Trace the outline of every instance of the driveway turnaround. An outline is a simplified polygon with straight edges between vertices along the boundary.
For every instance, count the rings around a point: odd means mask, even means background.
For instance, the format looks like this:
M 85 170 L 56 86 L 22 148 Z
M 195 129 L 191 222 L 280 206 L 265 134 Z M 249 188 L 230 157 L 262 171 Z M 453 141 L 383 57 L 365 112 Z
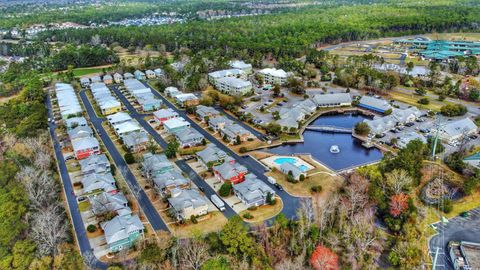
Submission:
M 469 217 L 465 217 L 457 216 L 451 219 L 446 223 L 438 222 L 433 225 L 438 233 L 429 240 L 429 251 L 433 262 L 438 248 L 437 262 L 434 270 L 455 270 L 449 256 L 448 245 L 449 241 L 459 241 L 475 242 L 480 243 L 480 208 L 476 208 L 469 211 L 470 215 Z
M 84 90 L 81 90 L 80 96 L 91 121 L 102 140 L 117 167 L 122 174 L 130 188 L 133 194 L 136 198 L 143 212 L 152 226 L 154 230 L 160 230 L 169 231 L 167 226 L 160 216 L 143 190 L 139 185 L 122 156 L 120 154 L 106 131 L 102 125 L 103 119 L 97 117 L 93 108 L 88 99 Z
M 87 237 L 84 224 L 79 210 L 76 197 L 74 193 L 72 184 L 57 136 L 55 132 L 56 124 L 49 122 L 49 132 L 52 139 L 60 176 L 67 201 L 69 211 L 77 241 L 76 240 L 82 256 L 89 266 L 96 269 L 107 269 L 108 265 L 105 263 L 98 260 L 93 255 L 93 250 Z M 47 105 L 49 118 L 54 120 L 52 109 L 50 97 L 51 96 L 47 95 Z
M 276 190 L 277 195 L 282 199 L 283 203 L 283 207 L 282 212 L 287 218 L 294 219 L 296 216 L 296 212 L 300 205 L 300 198 L 289 195 L 286 191 L 280 191 L 274 186 L 267 181 L 267 177 L 265 175 L 265 168 L 259 163 L 255 160 L 250 158 L 246 158 L 249 156 L 242 157 L 237 154 L 229 148 L 219 141 L 212 135 L 201 127 L 195 122 L 189 118 L 184 110 L 180 110 L 169 101 L 163 97 L 160 93 L 152 89 L 152 93 L 159 98 L 160 98 L 165 105 L 174 110 L 182 117 L 192 125 L 190 126 L 198 131 L 207 139 L 239 162 L 239 163 L 248 168 L 249 171 L 254 174 L 260 179 L 273 189 Z M 273 219 L 268 220 L 268 224 L 272 222 L 274 218 Z M 144 86 L 150 87 L 149 85 L 144 82 Z

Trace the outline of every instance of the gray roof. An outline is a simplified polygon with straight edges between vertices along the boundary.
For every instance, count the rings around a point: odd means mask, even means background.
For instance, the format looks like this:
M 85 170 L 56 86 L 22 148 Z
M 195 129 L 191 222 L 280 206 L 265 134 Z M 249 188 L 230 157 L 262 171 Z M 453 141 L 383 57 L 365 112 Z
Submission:
M 225 179 L 230 179 L 235 176 L 243 172 L 248 172 L 247 168 L 237 162 L 232 158 L 227 158 L 224 163 L 216 166 L 214 166 L 214 170 L 218 172 L 224 180 Z
M 97 139 L 93 137 L 83 137 L 85 138 L 80 138 L 72 142 L 72 146 L 75 152 L 81 150 L 96 148 L 99 148 L 99 143 Z
M 294 178 L 298 178 L 301 174 L 305 174 L 304 173 L 300 168 L 293 164 L 288 162 L 285 162 L 281 164 L 280 167 L 282 171 L 287 173 L 290 171 L 291 171 Z
M 178 131 L 175 131 L 174 134 L 178 140 L 182 143 L 184 143 L 195 140 L 200 140 L 204 139 L 204 137 L 200 132 L 193 128 L 185 128 L 187 129 L 182 129 Z
M 252 67 L 252 65 L 244 62 L 245 61 L 237 60 L 233 60 L 235 61 L 230 61 L 229 64 L 232 68 L 239 69 L 251 69 Z
M 226 125 L 223 130 L 223 133 L 227 135 L 230 138 L 235 138 L 238 136 L 247 135 L 251 135 L 250 131 L 247 130 L 241 126 L 235 123 L 227 125 Z
M 146 172 L 155 173 L 166 168 L 169 170 L 173 169 L 173 165 L 164 154 L 155 154 L 147 153 L 143 155 L 144 162 L 143 160 L 142 164 L 143 168 Z
M 127 215 L 125 216 L 116 216 L 111 220 L 100 224 L 105 233 L 105 236 L 107 244 L 113 244 L 124 239 L 128 239 L 130 234 L 136 231 L 144 231 L 144 226 L 141 221 L 137 215 L 131 216 Z
M 92 211 L 95 215 L 99 215 L 104 213 L 114 211 L 112 212 L 117 212 L 118 215 L 129 215 L 132 213 L 131 209 L 127 205 L 128 201 L 121 191 L 114 194 L 111 194 L 107 192 L 104 192 L 97 195 L 90 197 L 89 199 Z
M 73 125 L 80 126 L 85 126 L 87 125 L 87 121 L 83 116 L 81 117 L 76 117 L 70 118 L 65 120 L 65 124 L 68 129 L 70 129 Z
M 386 100 L 380 99 L 374 97 L 366 96 L 362 96 L 362 97 L 359 102 L 364 105 L 371 107 L 380 109 L 385 111 L 391 108 L 391 105 Z
M 88 193 L 93 191 L 96 190 L 102 190 L 106 192 L 111 192 L 115 190 L 116 190 L 115 181 L 111 173 L 107 173 L 101 174 L 94 173 L 83 176 L 82 181 L 84 193 Z
M 125 145 L 130 148 L 130 147 L 134 147 L 148 142 L 149 140 L 149 138 L 146 132 L 142 131 L 135 131 L 137 132 L 132 132 L 123 136 L 122 138 Z
M 233 123 L 232 121 L 227 118 L 223 116 L 216 116 L 218 117 L 214 117 L 210 119 L 209 120 L 209 125 L 214 125 L 214 126 L 219 124 L 228 123 Z
M 88 126 L 78 126 L 72 129 L 67 132 L 70 139 L 70 140 L 74 140 L 79 138 L 88 137 L 92 136 L 93 132 L 91 128 L 87 125 Z
M 79 164 L 83 173 L 90 172 L 101 173 L 105 172 L 110 168 L 110 164 L 108 159 L 105 154 L 100 154 L 98 155 L 92 155 L 85 159 L 79 160 Z
M 231 86 L 231 87 L 238 88 L 251 87 L 252 85 L 250 81 L 245 80 L 233 77 L 222 77 L 217 80 L 218 83 L 220 83 Z
M 294 118 L 288 117 L 289 118 L 284 118 L 277 121 L 277 125 L 278 123 L 281 127 L 285 127 L 289 128 L 293 127 L 294 128 L 298 128 L 298 123 Z
M 313 101 L 319 106 L 331 106 L 336 104 L 351 103 L 352 101 L 350 94 L 346 93 L 334 93 L 332 94 L 316 95 L 313 97 Z
M 156 175 L 153 179 L 154 184 L 157 186 L 161 189 L 172 186 L 176 187 L 180 187 L 189 184 L 189 180 L 186 179 L 178 170 L 174 169 L 175 170 L 168 171 L 162 174 L 160 174 Z
M 124 112 L 118 112 L 107 116 L 107 120 L 108 120 L 111 125 L 124 122 L 131 120 L 132 120 L 132 118 L 128 113 Z
M 405 133 L 399 138 L 398 143 L 397 143 L 400 148 L 406 147 L 407 144 L 411 141 L 415 140 L 419 140 L 423 142 L 423 143 L 427 143 L 427 139 L 422 135 L 412 131 L 412 132 Z
M 228 155 L 222 150 L 215 145 L 213 144 L 209 144 L 205 149 L 196 153 L 199 158 L 206 164 L 210 162 L 214 162 L 225 159 Z
M 472 131 L 476 131 L 478 128 L 474 122 L 469 118 L 466 118 L 458 120 L 450 122 L 449 122 L 444 126 L 443 131 L 447 136 L 451 137 L 463 135 L 465 133 L 471 133 Z
M 171 206 L 178 212 L 180 212 L 187 208 L 191 207 L 195 209 L 201 207 L 208 205 L 206 198 L 197 191 L 192 189 L 185 190 L 175 189 L 171 191 L 172 197 L 168 199 Z
M 161 109 L 153 113 L 155 117 L 160 118 L 160 119 L 163 118 L 177 117 L 179 116 L 177 112 L 170 108 L 166 108 L 168 109 Z
M 254 176 L 247 175 L 244 181 L 233 186 L 234 191 L 242 197 L 248 201 L 253 201 L 257 200 L 261 198 L 266 198 L 267 194 L 270 193 L 273 195 L 275 194 L 274 190 L 271 188 L 261 180 Z
M 239 76 L 244 74 L 244 71 L 239 69 L 228 69 L 226 70 L 221 70 L 212 72 L 208 74 L 210 76 L 216 79 L 233 76 Z
M 220 115 L 220 112 L 218 111 L 214 108 L 209 106 L 199 105 L 196 108 L 196 114 L 203 118 L 203 117 L 208 116 L 210 117 L 214 115 Z

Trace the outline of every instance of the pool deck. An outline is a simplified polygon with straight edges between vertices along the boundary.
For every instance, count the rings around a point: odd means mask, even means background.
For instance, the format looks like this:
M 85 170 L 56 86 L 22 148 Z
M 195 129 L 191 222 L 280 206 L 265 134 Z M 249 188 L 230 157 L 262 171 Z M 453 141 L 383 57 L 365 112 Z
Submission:
M 308 168 L 305 172 L 308 174 L 308 172 L 316 167 L 301 158 L 296 156 L 275 155 L 274 155 L 261 160 L 259 160 L 270 168 L 275 168 L 280 171 L 280 165 L 282 164 L 278 164 L 275 160 L 280 159 L 294 159 L 297 161 L 293 164 L 299 167 L 304 166 Z

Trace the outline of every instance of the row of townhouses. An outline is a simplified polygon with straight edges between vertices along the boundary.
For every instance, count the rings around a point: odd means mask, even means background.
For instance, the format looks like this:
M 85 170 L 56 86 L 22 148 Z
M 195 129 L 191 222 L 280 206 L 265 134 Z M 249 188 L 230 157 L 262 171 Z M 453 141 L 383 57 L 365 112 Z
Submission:
M 117 137 L 122 141 L 124 146 L 130 151 L 135 152 L 139 152 L 145 149 L 147 144 L 150 139 L 148 134 L 138 122 L 134 119 L 127 113 L 123 112 L 118 112 L 107 117 L 107 120 L 110 126 L 113 130 Z
M 124 81 L 125 87 L 129 94 L 135 98 L 137 103 L 140 105 L 143 111 L 152 111 L 160 108 L 162 104 L 161 100 L 154 96 L 151 89 L 137 79 L 129 79 Z
M 105 83 L 98 82 L 90 84 L 90 88 L 93 96 L 103 115 L 109 115 L 118 112 L 122 110 L 122 106 L 120 102 L 113 96 L 110 90 Z
M 102 77 L 97 75 L 89 77 L 84 77 L 80 78 L 80 82 L 81 86 L 85 88 L 89 87 L 92 83 L 98 83 L 102 82 L 108 85 L 114 83 L 119 84 L 126 80 L 135 78 L 138 80 L 153 79 L 158 78 L 164 75 L 163 69 L 158 68 L 154 70 L 147 70 L 144 72 L 137 70 L 134 73 L 134 74 L 126 72 L 123 75 L 119 73 L 114 73 L 113 75 L 107 74 Z

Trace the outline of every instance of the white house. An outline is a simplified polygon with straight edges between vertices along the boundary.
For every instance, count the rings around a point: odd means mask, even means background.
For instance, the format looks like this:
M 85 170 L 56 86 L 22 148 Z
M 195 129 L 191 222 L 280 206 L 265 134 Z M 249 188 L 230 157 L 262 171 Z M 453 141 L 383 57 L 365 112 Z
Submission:
M 259 73 L 263 78 L 265 83 L 272 84 L 284 85 L 287 81 L 288 75 L 288 73 L 281 69 L 270 68 L 267 68 L 260 70 Z
M 252 91 L 252 85 L 250 81 L 248 81 L 241 79 L 233 77 L 224 77 L 216 80 L 215 85 L 216 88 L 222 92 L 233 96 L 239 96 L 247 94 Z

